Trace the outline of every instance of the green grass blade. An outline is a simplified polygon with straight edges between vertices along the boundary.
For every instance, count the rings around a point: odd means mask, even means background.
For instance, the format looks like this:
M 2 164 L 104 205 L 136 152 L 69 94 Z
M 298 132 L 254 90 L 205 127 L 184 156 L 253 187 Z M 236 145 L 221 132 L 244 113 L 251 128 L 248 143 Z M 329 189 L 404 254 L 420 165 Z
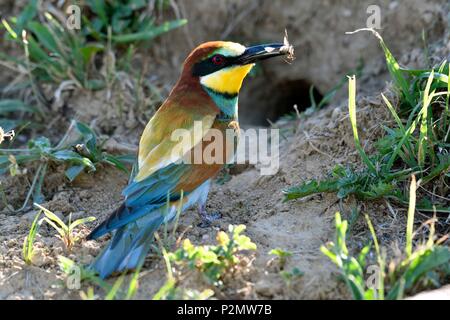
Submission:
M 167 297 L 168 293 L 169 294 L 174 288 L 175 290 L 176 280 L 172 278 L 169 278 L 165 283 L 158 291 L 153 297 L 152 300 L 161 300 Z
M 31 264 L 31 259 L 34 251 L 33 246 L 40 224 L 38 221 L 42 211 L 39 211 L 36 215 L 34 219 L 29 232 L 27 236 L 24 240 L 23 248 L 22 252 L 23 258 L 27 265 Z
M 169 256 L 167 252 L 163 246 L 157 233 L 155 233 L 155 237 L 157 240 L 160 246 L 161 251 L 163 255 L 164 261 L 166 266 L 167 274 L 167 279 L 165 283 L 158 291 L 153 297 L 152 300 L 161 300 L 167 298 L 168 294 L 173 290 L 175 289 L 176 281 L 175 277 L 173 276 L 172 269 Z
M 95 217 L 91 216 L 92 217 L 81 218 L 83 219 L 78 219 L 73 222 L 69 225 L 68 230 L 70 232 L 75 228 L 80 225 L 85 224 L 89 222 L 95 221 L 96 219 Z
M 53 221 L 47 217 L 45 217 L 44 220 L 45 221 L 57 231 L 60 236 L 64 238 L 66 235 L 63 228 L 58 225 Z
M 19 34 L 22 30 L 20 30 L 26 27 L 27 23 L 33 19 L 38 13 L 38 0 L 32 0 L 30 1 L 29 1 L 27 6 L 26 6 L 18 17 L 17 20 L 17 25 L 20 29 L 19 31 L 18 29 Z
M 105 297 L 105 300 L 114 300 L 116 297 L 120 289 L 125 278 L 125 276 L 123 273 L 114 283 L 110 291 L 109 291 Z
M 385 172 L 390 172 L 390 170 L 399 153 L 401 148 L 402 148 L 403 144 L 405 144 L 409 154 L 413 154 L 413 150 L 409 139 L 410 135 L 413 132 L 406 131 L 404 126 L 402 122 L 394 108 L 390 102 L 385 96 L 384 94 L 381 94 L 383 99 L 389 110 L 393 116 L 403 136 L 400 142 L 396 147 L 389 160 L 385 168 L 384 169 Z
M 310 103 L 310 107 L 314 109 L 317 109 L 317 104 L 315 100 L 314 93 L 314 87 L 312 84 L 309 89 L 309 95 Z
M 108 21 L 106 2 L 101 0 L 87 0 L 87 4 L 92 11 L 98 15 L 98 16 L 101 20 L 104 26 L 109 24 L 109 19 Z
M 179 20 L 169 21 L 162 24 L 156 27 L 152 27 L 151 29 L 139 32 L 128 34 L 120 35 L 116 35 L 112 37 L 112 41 L 118 43 L 128 43 L 138 41 L 147 41 L 152 39 L 158 36 L 174 29 L 182 26 L 186 24 L 188 20 L 182 19 Z
M 8 22 L 6 19 L 2 19 L 2 24 L 12 39 L 18 39 L 18 35 L 17 34 L 10 24 Z
M 139 281 L 138 283 L 140 271 L 141 267 L 140 267 L 135 270 L 135 271 L 130 282 L 125 299 L 128 300 L 132 299 L 136 294 L 139 286 Z
M 1 100 L 0 101 L 0 114 L 2 114 L 10 112 L 17 112 L 19 111 L 35 113 L 38 110 L 25 104 L 23 101 L 15 99 L 3 99 Z
M 428 143 L 426 140 L 428 137 L 428 109 L 431 103 L 432 97 L 433 99 L 434 92 L 430 93 L 431 84 L 432 84 L 434 76 L 434 72 L 431 72 L 426 85 L 425 89 L 423 93 L 422 110 L 420 132 L 418 143 L 418 163 L 420 167 L 423 167 L 425 163 L 425 159 L 427 152 L 428 148 L 427 147 Z
M 448 137 L 450 130 L 450 125 L 448 120 L 450 116 L 449 110 L 450 94 L 450 81 L 448 81 L 447 86 L 447 92 L 445 105 L 444 120 L 444 131 L 447 130 L 447 132 L 444 138 L 444 143 L 447 142 Z M 448 71 L 448 79 L 450 79 L 450 64 L 449 62 Z
M 36 36 L 40 44 L 46 49 L 50 52 L 54 53 L 58 53 L 60 52 L 55 39 L 51 33 L 48 29 L 47 26 L 38 22 L 33 21 L 28 24 L 30 24 L 30 28 Z
M 370 31 L 378 39 L 383 50 L 384 51 L 386 63 L 390 74 L 396 86 L 401 92 L 405 99 L 412 108 L 416 105 L 414 97 L 410 92 L 409 88 L 409 84 L 405 77 L 403 76 L 403 72 L 394 56 L 392 54 L 381 36 L 378 32 L 371 28 L 363 28 L 351 32 L 347 32 L 347 34 L 353 34 L 362 31 Z
M 412 108 L 415 104 L 415 100 L 413 96 L 409 90 L 409 85 L 407 81 L 403 75 L 398 63 L 388 48 L 381 36 L 377 32 L 377 37 L 379 38 L 381 46 L 385 54 L 386 61 L 388 69 L 396 85 L 401 91 L 405 98 Z
M 402 138 L 395 148 L 390 158 L 385 170 L 390 170 L 395 160 L 400 153 L 402 147 L 406 142 L 410 140 L 410 138 L 415 130 L 419 121 L 420 121 L 423 112 L 423 108 L 421 110 L 414 121 L 410 124 L 407 130 L 404 134 Z M 416 167 L 416 164 L 413 155 L 412 151 L 411 151 L 408 158 L 404 157 L 403 158 L 404 161 L 412 168 Z
M 450 168 L 450 155 L 447 155 L 447 156 L 443 158 L 439 164 L 433 169 L 431 170 L 429 174 L 422 178 L 422 182 L 421 185 L 425 185 L 426 184 L 438 176 L 439 176 L 444 173 L 445 174 Z
M 371 172 L 375 175 L 378 173 L 373 163 L 369 159 L 360 143 L 357 127 L 356 112 L 356 77 L 352 75 L 349 79 L 349 100 L 348 104 L 349 110 L 349 115 L 351 123 L 354 138 L 355 146 L 359 153 L 363 161 Z
M 394 119 L 399 127 L 402 131 L 404 134 L 405 130 L 405 129 L 402 122 L 394 108 L 390 102 L 382 92 L 381 94 L 382 98 L 392 115 L 393 115 Z
M 291 187 L 283 190 L 284 197 L 284 201 L 293 200 L 293 199 L 302 198 L 313 194 L 325 192 L 337 192 L 339 189 L 337 184 L 339 180 L 335 179 L 328 179 L 330 180 L 316 181 L 314 180 L 303 183 L 300 185 Z
M 68 231 L 68 226 L 57 216 L 52 212 L 44 207 L 36 203 L 34 203 L 35 206 L 44 212 L 45 215 L 51 223 L 54 228 L 63 236 L 64 236 L 64 231 Z M 53 224 L 56 223 L 57 225 Z
M 413 232 L 414 220 L 414 216 L 416 205 L 416 180 L 415 175 L 412 175 L 411 183 L 410 187 L 409 196 L 409 201 L 407 221 L 406 238 L 406 242 L 405 251 L 407 255 L 407 257 L 410 257 L 412 253 L 412 246 Z

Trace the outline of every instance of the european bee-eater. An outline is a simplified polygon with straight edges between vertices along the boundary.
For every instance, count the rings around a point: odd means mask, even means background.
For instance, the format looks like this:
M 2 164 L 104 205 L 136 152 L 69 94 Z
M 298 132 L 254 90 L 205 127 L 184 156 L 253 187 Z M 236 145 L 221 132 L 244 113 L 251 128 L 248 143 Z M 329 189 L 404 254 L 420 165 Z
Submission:
M 211 179 L 219 172 L 228 159 L 221 163 L 205 164 L 180 162 L 174 155 L 174 149 L 180 147 L 184 150 L 203 149 L 211 142 L 204 138 L 209 130 L 217 129 L 225 133 L 226 129 L 232 129 L 238 137 L 239 130 L 238 119 L 238 96 L 243 80 L 257 61 L 273 57 L 292 53 L 292 47 L 277 43 L 247 47 L 237 43 L 220 41 L 203 43 L 193 50 L 185 61 L 180 78 L 166 100 L 151 119 L 144 130 L 140 140 L 138 155 L 137 172 L 122 193 L 125 198 L 121 206 L 91 232 L 87 239 L 95 239 L 114 230 L 114 235 L 103 251 L 90 266 L 103 278 L 114 272 L 135 268 L 143 262 L 150 248 L 155 231 L 164 223 L 173 220 L 176 215 L 178 206 L 183 211 L 197 203 L 200 215 L 206 225 L 218 216 L 208 214 L 205 207 Z M 192 133 L 194 138 L 183 141 L 181 146 L 171 138 L 173 132 L 178 129 L 184 129 Z M 194 122 L 201 124 L 203 136 L 198 137 L 194 132 Z M 224 144 L 224 149 L 233 148 L 232 152 L 223 151 L 228 157 L 233 156 L 236 145 Z

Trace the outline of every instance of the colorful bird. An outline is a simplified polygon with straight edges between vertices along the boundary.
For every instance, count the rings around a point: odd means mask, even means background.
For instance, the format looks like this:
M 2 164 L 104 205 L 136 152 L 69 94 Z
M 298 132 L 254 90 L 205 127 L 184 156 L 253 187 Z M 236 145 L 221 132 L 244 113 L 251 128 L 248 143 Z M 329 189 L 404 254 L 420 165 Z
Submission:
M 228 159 L 224 159 L 223 163 L 210 163 L 190 161 L 179 161 L 186 158 L 184 151 L 204 150 L 212 141 L 206 137 L 213 128 L 225 133 L 228 128 L 234 130 L 235 135 L 239 136 L 238 113 L 238 94 L 245 77 L 257 61 L 291 53 L 292 48 L 279 43 L 247 47 L 233 42 L 215 41 L 202 44 L 192 51 L 185 61 L 181 76 L 169 96 L 149 122 L 144 130 L 140 140 L 136 172 L 122 193 L 125 198 L 121 206 L 89 234 L 88 239 L 95 239 L 114 231 L 111 241 L 90 266 L 104 279 L 112 273 L 135 268 L 143 262 L 150 248 L 155 231 L 164 223 L 173 220 L 180 205 L 182 212 L 197 203 L 203 226 L 207 225 L 221 215 L 209 214 L 206 210 L 205 205 L 212 178 L 219 172 Z M 172 135 L 178 128 L 193 135 L 188 139 L 184 139 L 180 142 L 174 139 Z M 223 155 L 228 158 L 233 156 L 236 145 L 224 142 Z M 195 134 L 196 127 L 200 127 L 201 134 Z

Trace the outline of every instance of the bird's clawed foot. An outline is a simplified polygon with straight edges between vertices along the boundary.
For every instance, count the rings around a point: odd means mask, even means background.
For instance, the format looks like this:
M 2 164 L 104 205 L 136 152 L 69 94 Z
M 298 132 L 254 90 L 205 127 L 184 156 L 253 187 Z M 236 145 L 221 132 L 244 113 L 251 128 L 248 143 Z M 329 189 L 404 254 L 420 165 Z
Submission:
M 212 222 L 213 222 L 221 218 L 222 216 L 223 215 L 219 212 L 208 213 L 205 206 L 204 205 L 200 205 L 198 211 L 202 221 L 198 224 L 198 227 L 205 228 L 211 226 Z

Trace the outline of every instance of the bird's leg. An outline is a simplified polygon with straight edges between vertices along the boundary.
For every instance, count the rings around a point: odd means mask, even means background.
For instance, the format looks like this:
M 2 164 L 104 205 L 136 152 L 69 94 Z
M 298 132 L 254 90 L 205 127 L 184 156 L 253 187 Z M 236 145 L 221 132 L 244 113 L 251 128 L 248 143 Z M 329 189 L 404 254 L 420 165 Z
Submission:
M 203 228 L 211 226 L 211 223 L 221 218 L 222 216 L 219 212 L 209 213 L 208 213 L 206 209 L 206 205 L 204 203 L 198 205 L 198 212 L 200 216 L 202 221 L 201 222 L 198 226 Z

